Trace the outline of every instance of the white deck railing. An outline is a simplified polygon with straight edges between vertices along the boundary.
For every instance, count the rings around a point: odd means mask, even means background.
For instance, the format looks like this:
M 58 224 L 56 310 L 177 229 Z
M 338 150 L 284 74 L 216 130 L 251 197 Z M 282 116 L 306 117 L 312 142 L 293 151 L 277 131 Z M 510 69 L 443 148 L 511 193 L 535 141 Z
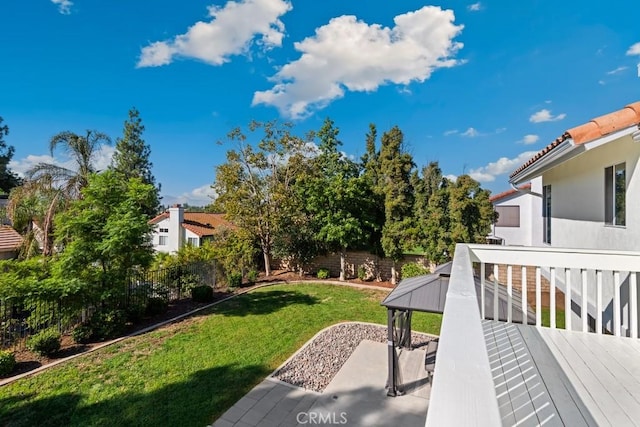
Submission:
M 542 285 L 545 278 L 549 283 L 549 327 L 556 328 L 556 289 L 565 294 L 565 329 L 599 333 L 604 332 L 638 338 L 638 306 L 637 277 L 640 270 L 640 253 L 615 251 L 458 244 L 456 248 L 443 318 L 437 359 L 426 424 L 430 426 L 486 425 L 492 426 L 501 424 L 499 411 L 480 319 L 488 317 L 499 318 L 498 311 L 499 286 L 506 286 L 507 322 L 513 321 L 514 299 L 514 269 L 518 269 L 522 281 L 521 306 L 517 308 L 525 313 L 535 304 L 535 326 L 542 327 Z M 493 286 L 493 313 L 485 313 L 485 290 Z M 473 263 L 477 263 L 481 279 L 479 306 L 474 283 Z M 494 281 L 487 280 L 487 264 L 493 264 Z M 535 286 L 535 301 L 528 301 L 527 290 Z M 534 269 L 532 284 L 527 279 L 528 269 Z M 498 265 L 506 266 L 504 277 L 500 277 Z

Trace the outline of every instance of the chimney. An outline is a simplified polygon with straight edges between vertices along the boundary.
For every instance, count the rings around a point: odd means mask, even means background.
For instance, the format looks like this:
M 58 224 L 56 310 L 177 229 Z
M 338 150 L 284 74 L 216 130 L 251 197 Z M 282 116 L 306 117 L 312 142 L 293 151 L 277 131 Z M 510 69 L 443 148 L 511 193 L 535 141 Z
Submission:
M 173 204 L 169 210 L 169 227 L 168 248 L 170 253 L 177 252 L 179 248 L 183 245 L 184 237 L 184 230 L 182 226 L 184 218 L 184 210 L 181 204 Z

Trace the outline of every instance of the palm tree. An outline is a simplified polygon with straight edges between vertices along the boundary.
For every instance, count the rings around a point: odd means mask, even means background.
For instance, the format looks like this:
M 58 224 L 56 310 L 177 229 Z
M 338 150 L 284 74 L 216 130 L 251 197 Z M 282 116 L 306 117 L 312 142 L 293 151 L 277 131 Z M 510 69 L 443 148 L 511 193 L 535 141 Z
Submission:
M 33 227 L 33 222 L 37 223 L 41 230 L 40 238 L 44 255 L 51 255 L 53 245 L 52 237 L 53 227 L 53 218 L 58 211 L 65 208 L 70 201 L 81 197 L 81 191 L 87 184 L 90 174 L 96 172 L 93 163 L 102 145 L 111 143 L 110 137 L 103 133 L 88 130 L 85 137 L 69 131 L 64 131 L 53 136 L 50 141 L 50 152 L 52 156 L 57 148 L 62 149 L 74 164 L 69 168 L 51 163 L 39 163 L 26 172 L 26 180 L 23 186 L 15 189 L 10 197 L 10 215 L 14 223 L 22 224 L 22 230 L 25 234 L 27 244 L 34 241 L 38 231 Z
M 63 149 L 68 157 L 75 163 L 73 169 L 50 163 L 39 163 L 26 172 L 27 179 L 38 181 L 44 179 L 51 182 L 55 187 L 60 188 L 69 199 L 75 199 L 80 197 L 82 188 L 87 185 L 89 174 L 96 172 L 92 163 L 102 145 L 111 143 L 111 138 L 104 133 L 88 130 L 85 137 L 69 131 L 60 132 L 52 137 L 50 141 L 50 152 L 52 156 L 57 147 Z

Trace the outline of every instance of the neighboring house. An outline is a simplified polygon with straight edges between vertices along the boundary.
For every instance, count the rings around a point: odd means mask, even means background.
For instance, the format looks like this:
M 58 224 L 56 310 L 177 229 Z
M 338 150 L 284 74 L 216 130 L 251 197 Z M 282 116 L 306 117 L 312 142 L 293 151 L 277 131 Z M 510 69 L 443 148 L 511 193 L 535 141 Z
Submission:
M 196 247 L 201 246 L 207 239 L 211 239 L 213 235 L 225 229 L 229 229 L 234 228 L 232 224 L 225 219 L 223 214 L 216 214 L 197 212 L 185 212 L 183 207 L 178 204 L 173 206 L 167 211 L 157 216 L 149 222 L 155 226 L 152 236 L 154 250 L 160 252 L 174 253 L 181 247 L 186 244 L 190 244 Z
M 0 224 L 0 260 L 12 259 L 17 257 L 21 245 L 23 240 L 21 235 L 10 226 Z
M 538 246 L 542 244 L 542 232 L 541 228 L 542 220 L 541 214 L 542 210 L 541 198 L 542 180 L 538 177 L 530 183 L 495 195 L 490 198 L 495 210 L 498 214 L 498 218 L 493 225 L 492 232 L 488 239 L 490 243 L 521 246 Z
M 640 250 L 640 205 L 637 201 L 640 194 L 640 142 L 634 140 L 632 135 L 637 132 L 640 121 L 640 101 L 622 109 L 594 119 L 587 123 L 568 130 L 543 150 L 515 171 L 510 177 L 511 185 L 519 185 L 541 176 L 544 208 L 542 226 L 544 244 L 559 247 L 629 250 Z

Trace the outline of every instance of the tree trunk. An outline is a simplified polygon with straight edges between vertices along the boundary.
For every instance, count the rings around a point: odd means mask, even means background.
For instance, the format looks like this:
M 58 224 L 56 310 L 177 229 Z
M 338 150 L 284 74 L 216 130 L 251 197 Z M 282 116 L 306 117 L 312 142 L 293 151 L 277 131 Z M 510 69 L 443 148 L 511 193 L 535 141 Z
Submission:
M 268 277 L 271 275 L 270 257 L 268 251 L 267 252 L 264 248 L 263 250 L 263 254 L 265 266 L 265 276 Z
M 340 281 L 344 281 L 346 276 L 345 272 L 346 258 L 346 248 L 342 248 L 340 255 L 340 274 L 339 279 Z
M 391 283 L 394 285 L 396 285 L 397 281 L 396 276 L 396 263 L 394 260 L 391 269 Z

